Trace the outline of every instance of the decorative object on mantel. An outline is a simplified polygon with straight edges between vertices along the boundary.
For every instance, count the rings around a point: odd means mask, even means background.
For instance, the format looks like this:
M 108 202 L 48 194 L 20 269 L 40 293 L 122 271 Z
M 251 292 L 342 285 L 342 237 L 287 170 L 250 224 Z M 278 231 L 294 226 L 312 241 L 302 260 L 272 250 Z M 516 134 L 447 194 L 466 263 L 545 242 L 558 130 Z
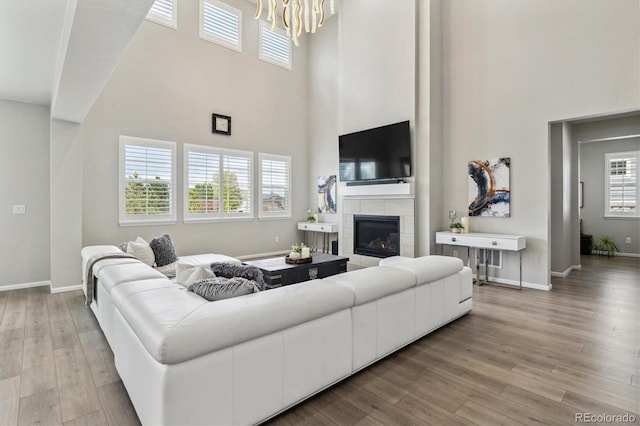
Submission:
M 310 249 L 303 243 L 299 243 L 301 244 L 296 244 L 292 245 L 292 251 L 285 258 L 286 263 L 294 264 L 307 263 L 313 261 L 310 253 Z
M 468 187 L 469 211 L 469 216 L 510 217 L 510 157 L 488 160 L 476 160 L 468 162 L 469 189 Z
M 318 213 L 331 213 L 335 214 L 337 212 L 336 203 L 336 175 L 332 175 L 328 176 L 318 176 L 318 183 L 317 195 L 318 199 Z
M 212 132 L 220 134 L 231 135 L 231 117 L 229 116 L 213 113 L 212 116 Z
M 267 21 L 272 23 L 271 31 L 275 31 L 278 26 L 278 14 L 279 3 L 282 3 L 281 23 L 287 34 L 293 41 L 296 46 L 299 46 L 298 38 L 301 34 L 303 26 L 303 14 L 304 16 L 304 28 L 305 32 L 315 33 L 317 28 L 321 27 L 324 23 L 326 14 L 325 9 L 326 0 L 265 0 L 268 11 Z M 263 0 L 257 0 L 257 5 L 255 19 L 261 18 L 263 7 Z M 330 0 L 330 13 L 335 14 L 335 0 Z

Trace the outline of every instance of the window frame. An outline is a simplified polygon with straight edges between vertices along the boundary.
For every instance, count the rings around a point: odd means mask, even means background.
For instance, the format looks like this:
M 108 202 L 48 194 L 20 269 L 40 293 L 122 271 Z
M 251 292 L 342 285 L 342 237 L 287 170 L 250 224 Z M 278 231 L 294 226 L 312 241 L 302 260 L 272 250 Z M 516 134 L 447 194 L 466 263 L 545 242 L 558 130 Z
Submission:
M 258 187 L 258 197 L 256 197 L 258 202 L 258 217 L 261 219 L 288 219 L 292 218 L 292 204 L 293 200 L 292 193 L 292 157 L 288 156 L 264 153 L 260 152 L 258 155 L 258 174 L 259 178 Z M 288 166 L 288 180 L 286 189 L 288 193 L 287 206 L 288 207 L 287 211 L 279 212 L 266 212 L 262 210 L 263 200 L 263 160 L 272 161 L 280 161 L 285 162 Z
M 291 71 L 292 69 L 293 56 L 293 52 L 291 44 L 291 39 L 287 35 L 285 31 L 278 27 L 275 31 L 271 30 L 272 25 L 267 22 L 263 20 L 260 20 L 259 24 L 258 39 L 258 54 L 259 60 L 272 64 Z M 286 39 L 288 43 L 289 57 L 289 61 L 290 62 L 286 63 L 270 56 L 266 55 L 263 50 L 263 31 L 265 29 L 274 33 Z
M 242 27 L 243 21 L 242 10 L 233 7 L 219 0 L 199 0 L 199 37 L 203 40 L 207 41 L 240 53 L 242 52 L 243 46 L 243 34 Z M 204 21 L 205 3 L 223 10 L 228 13 L 234 14 L 238 19 L 238 41 L 237 45 L 204 31 Z
M 639 206 L 640 196 L 640 175 L 639 171 L 640 163 L 640 151 L 627 151 L 623 152 L 613 152 L 605 153 L 604 182 L 604 218 L 640 218 L 640 210 Z M 611 201 L 610 197 L 611 181 L 611 162 L 620 157 L 631 157 L 635 159 L 635 198 L 636 206 L 634 212 L 618 212 L 611 211 Z
M 176 174 L 176 156 L 177 146 L 176 142 L 151 139 L 121 135 L 120 134 L 119 139 L 119 226 L 125 226 L 177 224 L 177 197 Z M 126 213 L 126 200 L 125 196 L 126 192 L 127 178 L 125 175 L 126 167 L 125 148 L 127 145 L 138 146 L 148 148 L 169 149 L 171 154 L 171 175 L 169 181 L 169 186 L 170 194 L 169 198 L 170 204 L 170 211 L 168 214 L 156 215 L 131 215 Z
M 230 149 L 191 144 L 185 143 L 183 147 L 183 220 L 184 224 L 193 223 L 252 220 L 255 218 L 255 198 L 254 167 L 254 153 L 250 151 L 234 150 Z M 218 172 L 219 184 L 218 195 L 219 193 L 220 211 L 213 213 L 189 213 L 189 173 L 190 169 L 189 160 L 189 152 L 196 152 L 219 156 Z M 248 191 L 250 198 L 248 212 L 224 212 L 222 196 L 223 198 L 224 157 L 229 156 L 243 157 L 249 160 L 249 167 L 248 182 L 250 186 Z
M 153 12 L 153 4 L 145 18 L 147 20 L 154 23 L 159 24 L 172 29 L 177 30 L 177 0 L 170 0 L 172 4 L 172 15 L 171 20 L 167 20 L 164 16 L 157 14 Z M 155 6 L 155 0 L 154 3 Z

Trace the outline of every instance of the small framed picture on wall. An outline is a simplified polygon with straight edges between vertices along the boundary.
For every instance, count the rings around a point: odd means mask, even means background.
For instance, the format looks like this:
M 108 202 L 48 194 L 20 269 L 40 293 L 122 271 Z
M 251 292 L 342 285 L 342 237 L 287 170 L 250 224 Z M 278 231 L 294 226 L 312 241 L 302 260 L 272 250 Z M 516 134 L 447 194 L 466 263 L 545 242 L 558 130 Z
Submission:
M 231 117 L 229 116 L 213 113 L 212 116 L 212 132 L 220 134 L 231 135 Z

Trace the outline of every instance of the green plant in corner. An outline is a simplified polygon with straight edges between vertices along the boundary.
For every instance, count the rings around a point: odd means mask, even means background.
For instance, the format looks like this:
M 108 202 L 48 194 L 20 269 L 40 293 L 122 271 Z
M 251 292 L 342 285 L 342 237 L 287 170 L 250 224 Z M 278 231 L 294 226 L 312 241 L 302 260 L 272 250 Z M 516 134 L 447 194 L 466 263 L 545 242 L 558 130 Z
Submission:
M 619 249 L 615 242 L 613 238 L 605 235 L 599 238 L 593 245 L 592 250 L 602 255 L 607 254 L 610 258 L 615 254 L 613 253 L 619 252 Z

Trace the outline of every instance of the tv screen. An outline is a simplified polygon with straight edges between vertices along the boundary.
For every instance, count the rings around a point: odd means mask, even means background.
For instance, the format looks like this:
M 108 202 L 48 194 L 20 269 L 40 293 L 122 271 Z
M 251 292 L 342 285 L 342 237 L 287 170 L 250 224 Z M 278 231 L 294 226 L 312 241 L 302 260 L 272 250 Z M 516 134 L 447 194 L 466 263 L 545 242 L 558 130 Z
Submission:
M 402 178 L 411 176 L 411 153 L 409 121 L 404 121 L 398 123 L 347 134 L 339 136 L 339 161 L 340 181 L 345 182 L 378 180 Z

